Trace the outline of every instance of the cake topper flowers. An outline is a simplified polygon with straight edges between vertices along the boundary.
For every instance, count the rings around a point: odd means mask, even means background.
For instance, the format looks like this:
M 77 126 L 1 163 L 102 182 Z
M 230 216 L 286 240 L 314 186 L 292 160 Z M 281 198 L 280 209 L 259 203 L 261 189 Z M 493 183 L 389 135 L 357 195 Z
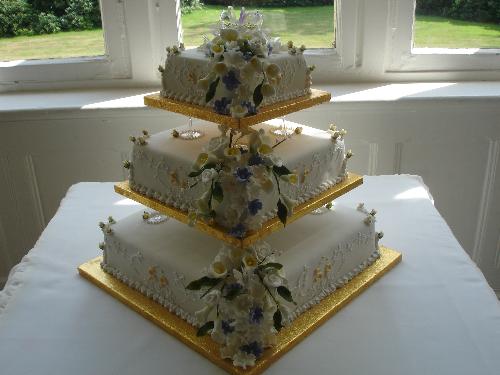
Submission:
M 242 7 L 238 17 L 232 6 L 222 11 L 219 21 L 214 30 L 212 39 L 205 37 L 205 42 L 199 47 L 212 62 L 210 72 L 198 80 L 197 87 L 205 93 L 205 103 L 212 105 L 215 112 L 239 118 L 255 114 L 266 97 L 273 97 L 282 78 L 281 69 L 277 64 L 270 62 L 268 57 L 282 48 L 279 38 L 270 38 L 263 29 L 263 15 L 258 11 L 247 11 Z M 305 45 L 299 48 L 293 47 L 293 42 L 288 42 L 288 50 L 290 54 L 301 54 L 305 49 Z

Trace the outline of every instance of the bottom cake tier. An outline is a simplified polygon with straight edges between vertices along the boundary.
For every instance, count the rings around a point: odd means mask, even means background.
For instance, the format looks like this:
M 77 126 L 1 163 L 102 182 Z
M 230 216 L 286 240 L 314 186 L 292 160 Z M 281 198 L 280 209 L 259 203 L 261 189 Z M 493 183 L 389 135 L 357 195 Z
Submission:
M 160 214 L 139 211 L 119 221 L 101 225 L 106 239 L 102 245 L 103 251 L 102 268 L 123 282 L 166 307 L 172 312 L 196 326 L 202 323 L 196 314 L 206 306 L 206 301 L 197 293 L 186 289 L 190 282 L 211 274 L 213 266 L 225 268 L 226 263 L 242 257 L 241 249 L 232 248 L 187 226 Z M 273 263 L 282 265 L 279 274 L 290 292 L 294 303 L 283 303 L 283 324 L 292 321 L 300 314 L 345 284 L 379 257 L 378 240 L 382 234 L 375 232 L 375 211 L 369 212 L 361 205 L 356 209 L 337 204 L 332 210 L 324 208 L 315 214 L 310 214 L 266 238 L 266 242 L 261 242 L 252 246 L 252 251 L 264 258 L 272 255 Z

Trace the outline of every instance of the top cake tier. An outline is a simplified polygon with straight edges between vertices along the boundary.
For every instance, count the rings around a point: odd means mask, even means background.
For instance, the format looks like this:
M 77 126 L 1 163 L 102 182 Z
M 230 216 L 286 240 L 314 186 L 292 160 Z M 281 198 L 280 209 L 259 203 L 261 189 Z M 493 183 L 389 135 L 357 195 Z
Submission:
M 197 49 L 185 50 L 182 45 L 167 48 L 168 56 L 164 66 L 159 67 L 162 77 L 162 90 L 159 96 L 144 100 L 146 104 L 183 113 L 172 106 L 168 106 L 169 100 L 160 105 L 161 98 L 167 98 L 175 104 L 192 105 L 193 116 L 212 121 L 218 119 L 198 116 L 202 109 L 208 109 L 208 113 L 236 119 L 242 119 L 255 116 L 264 108 L 281 103 L 288 103 L 287 113 L 304 108 L 304 103 L 309 105 L 317 104 L 319 96 L 324 102 L 330 98 L 325 95 L 311 95 L 311 72 L 314 67 L 308 67 L 303 55 L 306 46 L 295 47 L 292 41 L 283 46 L 278 38 L 271 38 L 262 28 L 263 16 L 258 11 L 247 12 L 243 9 L 237 18 L 231 7 L 221 13 L 221 16 L 214 29 L 213 39 L 206 38 L 204 44 Z M 302 98 L 302 107 L 294 108 L 288 106 L 298 98 Z M 271 116 L 276 117 L 286 113 L 278 111 Z M 254 124 L 271 118 L 258 118 Z

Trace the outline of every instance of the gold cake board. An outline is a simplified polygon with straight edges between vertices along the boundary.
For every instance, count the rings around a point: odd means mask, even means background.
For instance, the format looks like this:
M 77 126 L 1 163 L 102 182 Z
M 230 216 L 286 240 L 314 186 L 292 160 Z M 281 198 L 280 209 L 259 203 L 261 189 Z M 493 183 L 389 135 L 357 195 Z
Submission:
M 224 115 L 214 112 L 213 108 L 188 103 L 163 97 L 158 93 L 147 95 L 144 98 L 144 104 L 148 106 L 173 112 L 219 124 L 226 125 L 232 128 L 241 129 L 272 119 L 279 117 L 326 102 L 329 102 L 331 98 L 331 93 L 315 89 L 311 89 L 311 93 L 303 96 L 260 107 L 257 114 L 241 118 L 235 118 L 228 115 Z
M 294 208 L 292 215 L 287 218 L 287 225 L 293 222 L 314 210 L 321 207 L 351 190 L 361 185 L 363 181 L 363 177 L 359 175 L 349 172 L 347 178 L 342 182 L 337 184 Z M 196 222 L 195 227 L 201 231 L 227 243 L 234 246 L 241 247 L 246 247 L 272 233 L 284 227 L 278 217 L 274 217 L 264 223 L 259 231 L 249 231 L 246 236 L 241 239 L 229 235 L 227 230 L 215 224 L 210 224 L 200 220 Z M 152 209 L 174 218 L 179 221 L 187 224 L 189 220 L 187 212 L 165 204 L 156 199 L 145 196 L 131 189 L 128 181 L 116 183 L 114 187 L 115 192 L 142 204 Z
M 186 321 L 172 313 L 158 303 L 129 287 L 101 269 L 100 264 L 102 257 L 95 258 L 81 265 L 78 269 L 80 275 L 86 278 L 145 317 L 229 373 L 236 375 L 255 375 L 261 373 L 296 345 L 358 295 L 401 261 L 402 257 L 401 253 L 382 246 L 380 246 L 380 258 L 355 277 L 343 287 L 326 297 L 319 303 L 300 315 L 288 326 L 282 329 L 277 335 L 277 345 L 264 351 L 262 357 L 257 361 L 255 366 L 245 370 L 241 368 L 233 366 L 229 360 L 222 359 L 219 354 L 219 345 L 208 336 L 202 337 L 196 337 L 196 329 Z

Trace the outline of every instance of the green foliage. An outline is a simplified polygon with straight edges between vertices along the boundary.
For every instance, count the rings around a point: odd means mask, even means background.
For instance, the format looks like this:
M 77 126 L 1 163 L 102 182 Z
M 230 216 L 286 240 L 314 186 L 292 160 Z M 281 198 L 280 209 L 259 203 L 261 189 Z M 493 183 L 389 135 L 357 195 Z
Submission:
M 215 96 L 216 90 L 220 80 L 220 77 L 217 77 L 211 84 L 210 82 L 209 88 L 206 94 L 205 99 L 206 103 L 210 102 L 213 98 Z
M 218 284 L 221 280 L 221 279 L 216 278 L 212 278 L 205 276 L 197 280 L 190 282 L 186 287 L 186 289 L 191 290 L 199 290 L 204 287 L 213 287 Z
M 277 203 L 277 207 L 278 211 L 277 213 L 278 217 L 283 224 L 284 225 L 286 225 L 288 213 L 288 209 L 282 202 L 280 198 Z
M 274 328 L 279 332 L 283 326 L 282 323 L 282 314 L 279 308 L 278 307 L 276 311 L 273 315 Z
M 210 331 L 214 328 L 214 321 L 208 321 L 202 326 L 198 329 L 196 334 L 198 337 L 205 336 Z
M 37 34 L 50 34 L 58 32 L 61 30 L 61 25 L 58 17 L 51 13 L 42 12 L 38 14 L 37 22 L 34 25 L 34 29 L 33 31 Z
M 65 30 L 83 30 L 95 28 L 101 26 L 100 10 L 98 1 L 94 0 L 69 0 L 68 4 L 61 22 Z
M 253 99 L 255 107 L 258 107 L 261 103 L 263 99 L 263 95 L 261 91 L 263 82 L 261 83 L 255 87 L 253 94 Z
M 213 198 L 219 202 L 219 203 L 222 202 L 223 198 L 223 190 L 221 185 L 220 182 L 215 182 L 214 185 L 212 193 L 213 194 Z
M 15 36 L 29 33 L 29 31 L 31 20 L 31 9 L 26 0 L 0 0 L 0 37 L 7 36 Z
M 181 13 L 184 14 L 188 14 L 195 10 L 201 9 L 203 7 L 203 3 L 199 0 L 181 0 Z
M 293 300 L 292 294 L 288 288 L 282 285 L 277 288 L 277 293 L 284 299 L 288 302 L 296 304 Z
M 292 173 L 286 166 L 282 165 L 283 166 L 278 166 L 274 165 L 273 168 L 273 172 L 277 174 L 279 176 L 288 175 Z
M 433 15 L 447 17 L 455 19 L 480 22 L 489 22 L 496 23 L 500 22 L 500 0 L 417 0 L 416 11 L 417 14 L 428 15 Z
M 101 27 L 101 20 L 99 0 L 0 0 L 0 37 L 21 35 L 24 34 L 46 34 L 53 33 L 63 30 L 81 30 L 92 29 Z

